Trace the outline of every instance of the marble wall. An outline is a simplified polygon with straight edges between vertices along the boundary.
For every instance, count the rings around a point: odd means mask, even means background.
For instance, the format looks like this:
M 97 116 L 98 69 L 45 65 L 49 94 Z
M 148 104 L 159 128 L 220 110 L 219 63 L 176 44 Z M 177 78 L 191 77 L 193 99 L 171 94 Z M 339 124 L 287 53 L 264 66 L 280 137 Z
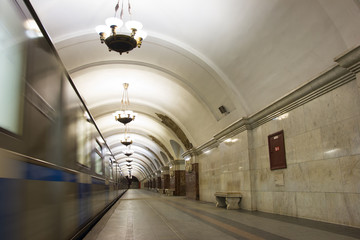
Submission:
M 204 201 L 215 202 L 213 194 L 217 191 L 241 191 L 244 196 L 241 204 L 241 208 L 312 219 L 346 225 L 360 227 L 360 78 L 358 74 L 357 81 L 352 81 L 289 112 L 286 118 L 280 120 L 275 119 L 252 130 L 245 131 L 232 138 L 237 138 L 238 142 L 230 143 L 222 142 L 208 154 L 202 154 L 198 156 L 199 165 L 200 199 Z M 267 136 L 271 134 L 284 129 L 287 165 L 287 169 L 270 170 Z
M 218 147 L 211 150 L 210 152 L 202 154 L 198 156 L 199 166 L 199 180 L 200 200 L 212 202 L 215 202 L 214 193 L 220 191 L 241 191 L 243 195 L 242 204 L 242 208 L 250 210 L 254 210 L 252 202 L 249 157 L 248 140 L 249 136 L 247 131 L 245 131 L 232 138 L 233 140 L 237 139 L 236 142 L 221 142 Z

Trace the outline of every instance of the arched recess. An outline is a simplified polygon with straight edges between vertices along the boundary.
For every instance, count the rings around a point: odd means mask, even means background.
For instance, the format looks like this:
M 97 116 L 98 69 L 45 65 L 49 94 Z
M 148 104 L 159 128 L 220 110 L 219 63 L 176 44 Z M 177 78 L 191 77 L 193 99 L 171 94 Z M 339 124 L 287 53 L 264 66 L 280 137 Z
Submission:
M 182 147 L 181 147 L 179 143 L 174 140 L 170 140 L 170 143 L 172 147 L 173 151 L 175 154 L 176 159 L 181 159 L 182 157 L 182 153 L 184 153 L 184 151 Z
M 167 156 L 164 152 L 160 151 L 162 152 L 160 152 L 161 156 L 166 164 L 167 166 L 171 163 L 170 162 Z

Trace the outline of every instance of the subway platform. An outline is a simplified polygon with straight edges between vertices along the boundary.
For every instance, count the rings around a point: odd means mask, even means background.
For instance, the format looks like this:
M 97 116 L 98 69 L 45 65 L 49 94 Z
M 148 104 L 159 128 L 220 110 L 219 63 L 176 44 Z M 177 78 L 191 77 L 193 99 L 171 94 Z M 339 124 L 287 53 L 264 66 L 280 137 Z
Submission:
M 254 239 L 258 240 L 265 239 L 274 239 L 278 240 L 282 239 L 315 240 L 341 240 L 360 239 L 360 229 L 315 221 L 258 212 L 252 212 L 241 210 L 228 210 L 221 208 L 216 208 L 215 204 L 198 201 L 189 200 L 184 197 L 165 196 L 161 194 L 145 190 L 135 189 L 130 189 L 123 196 L 104 216 L 92 229 L 86 236 L 84 240 L 110 240 L 114 239 L 121 240 L 198 240 L 219 240 Z

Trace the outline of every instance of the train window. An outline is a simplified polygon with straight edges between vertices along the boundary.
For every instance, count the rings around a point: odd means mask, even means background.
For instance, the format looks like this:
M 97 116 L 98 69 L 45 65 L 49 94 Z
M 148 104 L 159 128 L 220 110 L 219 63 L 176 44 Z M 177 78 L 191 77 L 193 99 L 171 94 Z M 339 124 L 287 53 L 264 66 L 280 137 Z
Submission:
M 26 71 L 26 46 L 27 38 L 25 33 L 24 22 L 17 11 L 13 1 L 1 1 L 0 6 L 1 9 L 6 9 L 0 16 L 0 79 L 0 107 L 1 111 L 0 120 L 0 128 L 4 130 L 18 135 L 22 134 L 22 129 L 23 97 L 24 84 Z
M 95 166 L 95 173 L 96 173 L 100 175 L 104 174 L 103 173 L 103 163 L 102 159 L 103 160 L 101 155 L 96 150 L 95 152 L 95 162 L 94 160 Z
M 82 112 L 79 112 L 77 120 L 77 129 L 76 127 L 77 135 L 76 133 L 77 139 L 77 160 L 80 164 L 89 168 L 91 167 L 91 163 L 92 141 L 92 124 L 87 121 Z

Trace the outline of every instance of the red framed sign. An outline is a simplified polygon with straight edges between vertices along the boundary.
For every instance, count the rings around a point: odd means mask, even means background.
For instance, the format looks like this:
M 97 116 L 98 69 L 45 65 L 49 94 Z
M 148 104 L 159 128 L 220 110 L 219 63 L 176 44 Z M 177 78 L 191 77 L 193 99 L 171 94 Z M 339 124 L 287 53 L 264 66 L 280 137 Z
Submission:
M 283 130 L 278 132 L 277 132 L 268 136 L 269 155 L 270 159 L 270 168 L 271 170 L 282 169 L 287 167 L 286 160 L 285 146 L 284 139 L 284 134 Z

